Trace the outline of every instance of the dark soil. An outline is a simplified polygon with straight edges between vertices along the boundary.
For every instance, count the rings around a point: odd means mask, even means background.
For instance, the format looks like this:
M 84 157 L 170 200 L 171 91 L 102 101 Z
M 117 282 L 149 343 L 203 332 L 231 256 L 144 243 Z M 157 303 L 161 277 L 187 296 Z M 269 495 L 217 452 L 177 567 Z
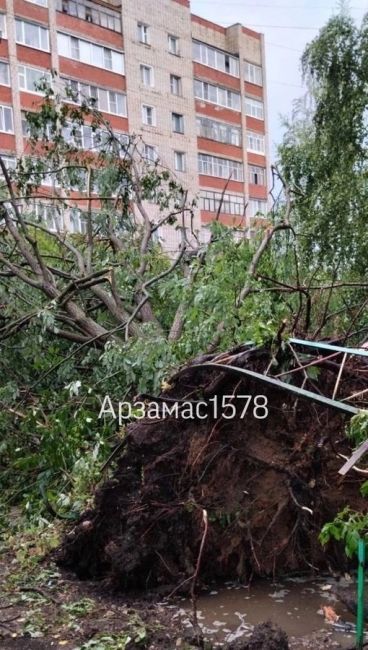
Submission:
M 208 528 L 200 564 L 199 578 L 202 584 L 215 580 L 236 579 L 247 582 L 254 577 L 336 567 L 343 570 L 346 563 L 341 546 L 329 548 L 327 555 L 317 538 L 322 525 L 348 504 L 362 511 L 366 506 L 359 492 L 361 477 L 352 471 L 344 479 L 337 473 L 343 462 L 337 453 L 350 455 L 351 448 L 345 434 L 347 418 L 336 410 L 301 398 L 253 379 L 240 377 L 223 370 L 194 364 L 185 368 L 170 380 L 170 388 L 157 399 L 208 400 L 217 396 L 220 404 L 222 395 L 267 395 L 269 414 L 268 419 L 256 419 L 250 411 L 243 420 L 239 417 L 245 402 L 234 400 L 238 416 L 230 421 L 224 418 L 201 420 L 168 419 L 142 420 L 129 426 L 125 447 L 118 460 L 113 479 L 103 483 L 96 494 L 95 505 L 67 535 L 59 554 L 59 562 L 82 578 L 103 579 L 116 589 L 157 589 L 159 594 L 188 590 L 193 583 L 201 542 L 204 538 L 204 509 L 208 517 Z M 270 365 L 270 352 L 265 350 L 239 351 L 217 357 L 216 362 L 233 364 L 263 373 Z M 308 379 L 304 388 L 332 397 L 340 364 L 321 360 L 318 378 Z M 364 389 L 367 383 L 355 362 L 349 361 L 345 366 L 339 395 Z M 295 358 L 282 352 L 271 372 L 276 374 L 296 366 Z M 290 377 L 295 385 L 301 385 L 305 376 L 299 371 Z
M 255 627 L 251 638 L 247 641 L 238 641 L 228 646 L 228 650 L 289 650 L 288 638 L 285 632 L 278 627 L 269 622 L 266 622 Z

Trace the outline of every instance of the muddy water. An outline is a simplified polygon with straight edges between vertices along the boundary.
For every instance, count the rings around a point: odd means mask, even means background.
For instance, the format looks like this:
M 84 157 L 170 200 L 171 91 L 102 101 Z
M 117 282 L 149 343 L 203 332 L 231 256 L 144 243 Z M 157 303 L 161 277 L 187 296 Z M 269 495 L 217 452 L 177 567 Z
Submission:
M 206 637 L 215 642 L 232 641 L 239 638 L 250 636 L 255 624 L 271 620 L 284 629 L 290 638 L 298 639 L 321 631 L 332 641 L 338 642 L 339 647 L 348 648 L 354 644 L 354 632 L 347 633 L 335 630 L 331 624 L 325 622 L 321 607 L 327 605 L 331 605 L 343 621 L 353 622 L 354 618 L 326 587 L 329 584 L 333 584 L 333 580 L 290 578 L 280 583 L 262 582 L 255 583 L 249 588 L 237 586 L 230 583 L 199 596 L 198 601 L 198 619 Z M 190 603 L 184 602 L 183 607 L 186 614 L 190 611 Z

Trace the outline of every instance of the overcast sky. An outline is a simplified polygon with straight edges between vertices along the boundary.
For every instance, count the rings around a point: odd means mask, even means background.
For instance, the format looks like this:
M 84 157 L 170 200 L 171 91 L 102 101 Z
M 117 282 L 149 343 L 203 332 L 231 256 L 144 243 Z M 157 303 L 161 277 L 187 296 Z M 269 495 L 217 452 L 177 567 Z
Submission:
M 300 59 L 304 46 L 317 35 L 319 30 L 326 22 L 330 16 L 337 13 L 338 0 L 191 0 L 192 12 L 225 26 L 239 22 L 265 34 L 266 50 L 266 68 L 268 87 L 269 124 L 271 151 L 275 151 L 275 145 L 282 139 L 282 129 L 280 115 L 287 115 L 291 113 L 293 100 L 303 94 L 303 90 L 300 71 Z M 368 11 L 368 0 L 353 0 L 349 3 L 351 14 L 358 23 Z

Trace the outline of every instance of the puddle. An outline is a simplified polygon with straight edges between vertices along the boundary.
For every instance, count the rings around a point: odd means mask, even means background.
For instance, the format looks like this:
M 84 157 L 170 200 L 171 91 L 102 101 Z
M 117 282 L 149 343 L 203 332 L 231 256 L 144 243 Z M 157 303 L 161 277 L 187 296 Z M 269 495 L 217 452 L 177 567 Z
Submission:
M 354 616 L 335 597 L 325 586 L 335 582 L 331 579 L 311 579 L 291 578 L 278 583 L 263 581 L 252 584 L 250 589 L 228 583 L 198 597 L 198 619 L 206 637 L 216 642 L 233 641 L 238 638 L 250 636 L 254 625 L 270 620 L 285 630 L 289 637 L 299 638 L 321 631 L 327 632 L 330 639 L 339 643 L 341 648 L 351 647 L 354 642 L 354 632 L 348 633 L 334 630 L 332 625 L 324 621 L 324 617 L 318 612 L 322 606 L 331 605 L 343 621 L 354 622 Z M 186 615 L 191 608 L 186 600 L 183 604 L 183 611 Z

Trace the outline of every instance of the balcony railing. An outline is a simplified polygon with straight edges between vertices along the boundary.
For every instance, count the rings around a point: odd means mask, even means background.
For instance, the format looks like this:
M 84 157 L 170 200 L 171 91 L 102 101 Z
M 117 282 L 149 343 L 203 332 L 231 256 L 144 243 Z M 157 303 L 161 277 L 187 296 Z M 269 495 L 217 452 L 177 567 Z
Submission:
M 61 12 L 114 31 L 121 33 L 122 29 L 121 16 L 119 12 L 105 8 L 102 8 L 91 0 L 57 0 L 57 10 Z

